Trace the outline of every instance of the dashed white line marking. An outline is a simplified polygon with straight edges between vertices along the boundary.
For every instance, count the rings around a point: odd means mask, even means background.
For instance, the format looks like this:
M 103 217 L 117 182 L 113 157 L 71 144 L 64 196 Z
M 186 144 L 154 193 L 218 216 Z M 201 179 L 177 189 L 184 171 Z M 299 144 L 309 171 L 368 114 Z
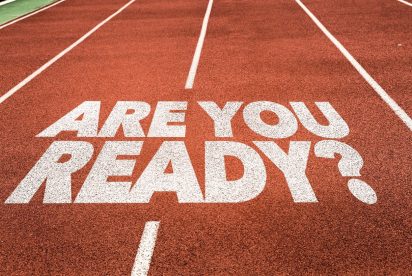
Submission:
M 206 34 L 207 28 L 208 23 L 213 3 L 213 0 L 209 0 L 209 1 L 203 21 L 201 30 L 196 48 L 188 75 L 185 86 L 185 89 L 192 89 L 193 87 L 195 77 L 200 58 L 203 45 Z
M 106 23 L 125 9 L 136 0 L 131 0 L 126 4 L 119 9 L 114 13 L 101 22 L 75 42 L 54 57 L 35 71 L 10 90 L 0 97 L 0 104 L 2 103 L 24 86 L 49 67 L 66 54 L 81 43 Z
M 0 6 L 2 6 L 13 2 L 17 0 L 5 0 L 7 1 L 0 2 Z
M 32 16 L 43 11 L 48 9 L 61 3 L 65 1 L 66 0 L 61 0 L 57 2 L 47 6 L 43 8 L 16 19 L 8 22 L 0 26 L 0 29 L 2 29 L 13 24 L 18 22 L 22 20 Z
M 412 7 L 412 3 L 410 3 L 406 1 L 402 0 L 397 0 L 400 2 L 404 4 Z
M 146 276 L 148 273 L 157 237 L 157 234 L 159 227 L 160 222 L 154 221 L 146 222 L 137 253 L 131 274 L 131 276 Z
M 387 93 L 372 77 L 362 66 L 330 32 L 326 28 L 314 15 L 300 0 L 295 0 L 297 3 L 313 21 L 319 28 L 330 40 L 339 50 L 352 65 L 383 100 L 395 113 L 406 125 L 412 132 L 412 120 L 409 116 Z

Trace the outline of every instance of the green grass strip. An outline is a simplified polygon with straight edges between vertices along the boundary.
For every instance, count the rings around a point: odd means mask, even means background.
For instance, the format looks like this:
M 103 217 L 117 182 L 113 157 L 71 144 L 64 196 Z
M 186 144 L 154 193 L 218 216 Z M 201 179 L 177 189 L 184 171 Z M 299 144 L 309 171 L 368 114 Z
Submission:
M 29 13 L 39 9 L 54 2 L 56 2 L 56 0 L 16 0 L 16 1 L 0 6 L 0 25 L 15 19 Z

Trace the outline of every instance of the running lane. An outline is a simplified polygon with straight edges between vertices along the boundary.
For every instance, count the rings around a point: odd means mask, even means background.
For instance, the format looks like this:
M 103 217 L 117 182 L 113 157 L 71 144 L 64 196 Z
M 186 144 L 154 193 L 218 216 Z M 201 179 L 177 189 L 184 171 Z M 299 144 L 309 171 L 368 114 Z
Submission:
M 321 2 L 309 0 L 305 2 L 307 6 L 329 30 L 352 54 L 365 68 L 398 103 L 408 114 L 412 114 L 412 99 L 411 95 L 412 79 L 412 38 L 412 8 L 395 0 L 379 1 L 327 1 Z
M 59 4 L 39 13 L 8 26 L 0 30 L 0 73 L 0 96 L 5 93 L 28 75 L 46 62 L 76 40 L 106 17 L 123 2 L 118 0 L 109 2 L 97 1 L 92 3 L 85 1 L 71 0 Z
M 182 84 L 186 76 L 186 70 L 189 66 L 207 3 L 180 0 L 172 1 L 149 1 L 135 2 L 103 26 L 87 39 L 0 105 L 0 139 L 2 187 L 0 191 L 2 222 L 0 229 L 1 244 L 0 255 L 0 274 L 14 274 L 127 275 L 131 272 L 145 223 L 171 217 L 168 223 L 173 225 L 173 208 L 156 201 L 152 204 L 121 204 L 117 205 L 101 204 L 53 204 L 43 205 L 44 189 L 40 189 L 30 204 L 17 205 L 3 204 L 15 188 L 55 139 L 35 138 L 38 133 L 84 101 L 91 100 L 102 101 L 102 118 L 106 117 L 117 101 L 124 100 L 148 101 L 154 107 L 158 100 L 185 99 Z M 128 1 L 108 1 L 99 3 L 94 1 L 87 4 L 90 10 L 102 11 L 100 21 L 124 5 Z M 160 144 L 160 139 L 153 139 L 143 148 L 133 182 Z M 95 155 L 90 164 L 73 179 L 73 195 L 77 194 L 95 159 Z M 86 16 L 77 18 L 76 26 L 80 26 L 85 32 L 98 23 Z M 86 139 L 95 146 L 97 155 L 106 139 Z M 56 140 L 78 140 L 73 133 L 65 133 Z M 160 224 L 159 235 L 170 235 L 166 229 Z M 16 27 L 8 35 L 24 36 Z M 161 255 L 172 255 L 171 250 L 155 252 Z M 144 122 L 143 127 L 147 130 L 150 119 Z M 20 46 L 16 40 L 11 40 L 15 48 Z M 73 17 L 62 10 L 62 17 Z M 120 133 L 115 140 L 126 139 Z M 66 47 L 75 40 L 65 40 Z M 74 10 L 83 9 L 79 3 Z M 172 206 L 177 206 L 173 197 Z M 26 55 L 15 51 L 16 55 Z M 46 23 L 47 17 L 41 19 Z

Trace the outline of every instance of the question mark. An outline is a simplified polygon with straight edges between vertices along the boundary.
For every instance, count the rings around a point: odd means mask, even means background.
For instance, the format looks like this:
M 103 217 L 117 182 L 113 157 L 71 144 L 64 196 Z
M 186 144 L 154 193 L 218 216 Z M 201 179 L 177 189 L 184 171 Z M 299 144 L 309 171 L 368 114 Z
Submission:
M 344 143 L 338 141 L 328 140 L 324 140 L 316 143 L 314 150 L 317 157 L 328 158 L 334 159 L 336 153 L 342 156 L 338 163 L 338 168 L 342 176 L 346 176 L 350 177 L 357 176 L 361 176 L 360 171 L 363 165 L 363 160 L 360 154 L 354 149 L 350 146 Z M 355 178 L 348 179 L 348 187 L 350 192 L 359 200 L 367 204 L 373 204 L 377 202 L 377 196 L 374 190 L 365 182 L 359 179 Z

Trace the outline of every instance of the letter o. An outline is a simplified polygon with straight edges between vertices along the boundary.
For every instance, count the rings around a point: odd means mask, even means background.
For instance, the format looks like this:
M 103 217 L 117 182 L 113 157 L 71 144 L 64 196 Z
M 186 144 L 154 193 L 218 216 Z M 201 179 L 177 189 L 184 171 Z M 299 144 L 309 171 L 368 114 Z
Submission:
M 244 108 L 243 113 L 244 120 L 248 127 L 256 133 L 265 137 L 272 138 L 287 138 L 291 136 L 297 132 L 298 126 L 297 120 L 292 112 L 288 109 L 282 105 L 273 102 L 265 101 L 260 101 L 256 102 L 253 102 L 249 104 Z M 267 111 L 275 113 L 279 119 L 279 122 L 275 125 L 271 125 L 266 123 L 260 118 L 260 112 Z

